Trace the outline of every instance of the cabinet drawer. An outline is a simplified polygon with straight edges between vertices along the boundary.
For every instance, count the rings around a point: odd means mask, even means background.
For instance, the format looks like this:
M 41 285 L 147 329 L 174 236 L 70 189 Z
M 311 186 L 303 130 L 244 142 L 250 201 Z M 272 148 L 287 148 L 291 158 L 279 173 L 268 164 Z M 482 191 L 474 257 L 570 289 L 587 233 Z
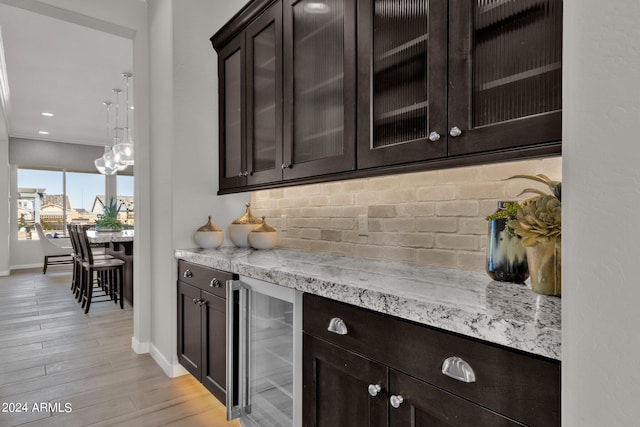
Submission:
M 178 261 L 178 277 L 180 281 L 197 287 L 222 298 L 226 298 L 226 281 L 238 277 L 231 273 L 180 260 Z
M 361 308 L 305 293 L 303 308 L 304 317 L 303 324 L 304 332 L 323 339 L 376 360 L 398 370 L 510 417 L 534 426 L 551 426 L 560 424 L 560 363 L 553 360 L 526 354 L 474 339 L 457 335 Z M 462 359 L 470 365 L 475 374 L 475 382 L 466 383 L 442 374 L 443 361 L 454 356 Z M 328 331 L 328 326 L 333 318 L 341 318 L 348 331 L 343 335 Z

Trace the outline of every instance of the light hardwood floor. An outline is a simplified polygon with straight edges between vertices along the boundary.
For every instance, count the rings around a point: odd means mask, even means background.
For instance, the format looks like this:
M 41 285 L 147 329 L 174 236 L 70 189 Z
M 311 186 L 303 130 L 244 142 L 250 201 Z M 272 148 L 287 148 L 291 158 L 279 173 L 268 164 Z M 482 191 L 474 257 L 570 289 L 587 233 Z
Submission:
M 133 309 L 126 305 L 124 310 L 120 310 L 118 305 L 108 302 L 94 304 L 86 316 L 70 293 L 71 276 L 68 267 L 52 267 L 44 276 L 39 269 L 18 271 L 7 277 L 0 277 L 0 405 L 0 426 L 136 426 L 239 426 L 239 423 L 226 423 L 224 408 L 202 385 L 189 375 L 169 379 L 149 355 L 137 355 L 131 349 L 133 322 Z M 15 404 L 19 404 L 27 412 L 16 412 Z

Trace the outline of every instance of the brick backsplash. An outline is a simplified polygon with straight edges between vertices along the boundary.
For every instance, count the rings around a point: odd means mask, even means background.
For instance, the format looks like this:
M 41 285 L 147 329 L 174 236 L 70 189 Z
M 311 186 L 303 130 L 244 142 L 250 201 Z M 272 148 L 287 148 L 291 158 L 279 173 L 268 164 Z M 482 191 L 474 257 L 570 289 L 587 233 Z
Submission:
M 545 189 L 543 185 L 524 180 L 503 180 L 515 174 L 544 174 L 555 180 L 561 180 L 561 157 L 523 161 L 351 180 L 252 192 L 252 212 L 257 216 L 266 216 L 267 222 L 279 231 L 280 247 L 372 259 L 378 259 L 450 267 L 473 271 L 484 271 L 487 234 L 486 216 L 494 212 L 499 200 L 522 200 L 528 196 L 517 196 L 526 187 Z M 364 237 L 358 230 L 363 215 L 368 234 Z M 287 230 L 282 230 L 282 215 L 287 217 Z

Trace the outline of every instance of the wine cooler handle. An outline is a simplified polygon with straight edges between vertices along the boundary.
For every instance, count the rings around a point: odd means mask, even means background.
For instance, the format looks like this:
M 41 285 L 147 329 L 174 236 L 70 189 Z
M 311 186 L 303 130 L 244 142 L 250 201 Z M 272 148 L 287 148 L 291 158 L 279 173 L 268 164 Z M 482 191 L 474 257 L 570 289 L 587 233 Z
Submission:
M 227 326 L 226 335 L 227 356 L 226 367 L 226 398 L 227 420 L 232 420 L 240 417 L 244 413 L 248 400 L 248 365 L 247 361 L 248 353 L 248 300 L 249 290 L 238 280 L 228 280 L 226 288 L 226 322 Z M 237 347 L 234 338 L 234 333 L 238 334 Z M 237 391 L 234 386 L 234 381 L 237 386 Z M 237 395 L 237 401 L 234 400 Z

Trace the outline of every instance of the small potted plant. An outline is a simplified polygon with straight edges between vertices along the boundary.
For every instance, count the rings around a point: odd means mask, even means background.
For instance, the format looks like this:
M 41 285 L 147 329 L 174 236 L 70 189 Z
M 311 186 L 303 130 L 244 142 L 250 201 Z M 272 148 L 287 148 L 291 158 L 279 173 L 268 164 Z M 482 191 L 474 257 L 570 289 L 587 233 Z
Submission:
M 121 231 L 122 227 L 122 222 L 118 219 L 119 207 L 117 206 L 117 202 L 114 197 L 111 197 L 108 205 L 104 206 L 103 213 L 95 223 L 95 231 Z
M 507 179 L 521 178 L 532 180 L 543 183 L 549 187 L 549 193 L 532 188 L 528 188 L 522 191 L 521 194 L 532 193 L 538 194 L 521 203 L 521 208 L 517 211 L 515 219 L 509 221 L 509 225 L 522 240 L 523 244 L 526 248 L 527 257 L 531 279 L 531 287 L 534 292 L 549 295 L 561 296 L 561 230 L 562 226 L 561 209 L 561 182 L 551 180 L 547 176 L 540 174 L 535 176 L 529 175 L 517 175 Z

